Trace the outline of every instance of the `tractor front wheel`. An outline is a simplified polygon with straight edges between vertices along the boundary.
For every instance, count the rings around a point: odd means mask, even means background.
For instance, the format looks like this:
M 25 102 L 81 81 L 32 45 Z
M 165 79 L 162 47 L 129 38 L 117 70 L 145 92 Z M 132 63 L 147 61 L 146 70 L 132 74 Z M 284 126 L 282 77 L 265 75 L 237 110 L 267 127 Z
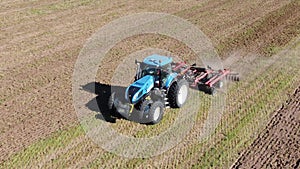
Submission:
M 136 104 L 136 110 L 138 111 L 134 111 L 131 116 L 132 116 L 132 120 L 140 123 L 146 123 L 146 119 L 145 115 L 148 114 L 149 114 L 150 109 L 153 102 L 154 101 L 148 100 L 145 99 L 140 102 Z
M 160 122 L 162 120 L 164 111 L 163 110 L 164 106 L 162 102 L 160 101 L 155 101 L 151 106 L 149 112 L 149 123 L 147 124 L 156 124 Z

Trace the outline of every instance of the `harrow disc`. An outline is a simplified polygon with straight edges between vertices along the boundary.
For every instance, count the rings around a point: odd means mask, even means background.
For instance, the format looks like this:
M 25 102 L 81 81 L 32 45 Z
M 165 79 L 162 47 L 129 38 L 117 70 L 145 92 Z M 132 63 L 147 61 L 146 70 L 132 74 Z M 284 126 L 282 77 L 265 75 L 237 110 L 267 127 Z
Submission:
M 240 81 L 240 78 L 238 74 L 230 74 L 226 76 L 226 80 L 233 81 Z

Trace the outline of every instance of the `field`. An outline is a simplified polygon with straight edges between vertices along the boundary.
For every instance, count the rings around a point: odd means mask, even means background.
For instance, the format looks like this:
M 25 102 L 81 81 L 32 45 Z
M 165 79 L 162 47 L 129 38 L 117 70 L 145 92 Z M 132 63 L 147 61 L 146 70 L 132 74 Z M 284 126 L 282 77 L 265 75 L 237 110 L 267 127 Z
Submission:
M 233 168 L 277 168 L 283 166 L 290 168 L 295 168 L 299 167 L 299 152 L 296 150 L 299 150 L 299 113 L 299 101 L 300 93 L 298 88 L 291 97 L 276 114 L 272 118 L 268 124 L 266 128 L 252 144 L 247 152 L 246 152 L 239 158 L 237 162 Z
M 22 1 L 18 0 L 2 0 L 0 8 L 0 114 L 0 168 L 77 168 L 81 167 L 94 168 L 259 168 L 299 168 L 300 162 L 299 144 L 300 138 L 299 128 L 300 112 L 299 94 L 300 74 L 300 2 L 287 0 L 258 0 L 248 1 L 226 0 L 148 1 L 70 0 L 66 1 L 60 0 L 49 1 L 41 0 Z M 149 158 L 126 158 L 104 150 L 87 137 L 77 118 L 72 99 L 72 77 L 76 60 L 85 43 L 99 28 L 120 17 L 141 12 L 159 12 L 168 13 L 188 20 L 200 29 L 211 39 L 225 66 L 241 74 L 242 80 L 237 83 L 227 83 L 227 91 L 219 91 L 216 97 L 199 92 L 199 110 L 196 115 L 192 129 L 178 145 L 159 155 Z M 157 48 L 168 51 L 182 59 L 190 59 L 195 57 L 194 53 L 185 45 L 172 38 L 156 34 L 144 34 L 126 39 L 120 42 L 109 51 L 99 67 L 95 82 L 90 82 L 81 88 L 94 98 L 86 103 L 86 108 L 94 111 L 93 117 L 94 122 L 100 121 L 95 105 L 101 107 L 108 99 L 112 86 L 121 85 L 110 83 L 115 70 L 122 60 L 132 53 L 147 48 Z M 138 124 L 122 119 L 115 119 L 103 113 L 106 123 L 120 133 L 137 138 L 152 137 L 164 131 L 174 123 L 179 111 L 169 109 L 160 124 L 152 126 Z M 212 116 L 210 109 L 211 104 L 222 96 L 227 100 L 221 116 Z M 202 130 L 207 118 L 215 118 L 217 126 L 206 138 Z

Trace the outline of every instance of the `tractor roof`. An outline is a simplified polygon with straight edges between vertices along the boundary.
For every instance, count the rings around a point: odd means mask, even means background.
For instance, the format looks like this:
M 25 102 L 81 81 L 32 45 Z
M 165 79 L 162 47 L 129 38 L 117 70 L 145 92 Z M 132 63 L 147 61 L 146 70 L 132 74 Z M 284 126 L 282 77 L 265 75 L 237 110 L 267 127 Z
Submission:
M 172 58 L 170 57 L 163 56 L 155 54 L 151 55 L 145 58 L 143 62 L 148 65 L 157 66 L 165 66 L 165 65 L 170 63 L 172 62 Z

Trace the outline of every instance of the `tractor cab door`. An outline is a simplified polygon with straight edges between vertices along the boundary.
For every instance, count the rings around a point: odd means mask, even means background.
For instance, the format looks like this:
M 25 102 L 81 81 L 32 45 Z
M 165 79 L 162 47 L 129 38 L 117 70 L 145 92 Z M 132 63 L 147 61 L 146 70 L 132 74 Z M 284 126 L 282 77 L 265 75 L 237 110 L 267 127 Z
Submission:
M 172 72 L 171 64 L 167 64 L 167 65 L 161 67 L 161 73 L 160 78 L 162 86 L 161 84 L 161 86 L 164 87 L 166 86 L 167 81 L 169 77 Z

